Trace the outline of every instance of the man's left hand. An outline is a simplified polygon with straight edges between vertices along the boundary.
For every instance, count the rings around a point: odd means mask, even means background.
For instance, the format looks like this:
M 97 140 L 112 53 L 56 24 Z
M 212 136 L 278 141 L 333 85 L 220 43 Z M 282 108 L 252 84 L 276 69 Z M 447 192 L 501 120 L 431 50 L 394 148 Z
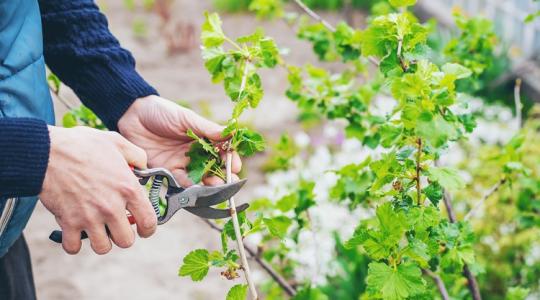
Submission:
M 186 168 L 190 160 L 186 155 L 193 140 L 186 133 L 189 128 L 198 136 L 207 138 L 214 143 L 226 140 L 222 135 L 223 127 L 202 117 L 191 110 L 178 105 L 170 101 L 157 96 L 148 96 L 135 101 L 118 122 L 119 132 L 132 143 L 145 150 L 148 155 L 148 167 L 163 167 L 170 170 L 182 186 L 188 186 L 194 183 L 188 178 Z M 233 153 L 232 170 L 233 174 L 237 174 L 241 168 L 241 161 L 238 155 Z M 224 182 L 219 178 L 214 176 L 202 179 L 205 185 L 216 185 Z

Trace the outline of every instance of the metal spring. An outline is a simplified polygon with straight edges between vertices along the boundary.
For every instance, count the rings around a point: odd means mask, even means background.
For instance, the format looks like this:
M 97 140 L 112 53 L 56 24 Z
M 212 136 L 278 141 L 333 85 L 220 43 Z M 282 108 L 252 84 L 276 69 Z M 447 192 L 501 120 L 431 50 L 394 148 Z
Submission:
M 160 217 L 160 205 L 159 207 L 160 199 L 160 194 L 161 188 L 163 181 L 163 177 L 159 176 L 155 176 L 152 182 L 152 184 L 149 193 L 149 198 L 153 208 L 156 214 L 156 216 Z

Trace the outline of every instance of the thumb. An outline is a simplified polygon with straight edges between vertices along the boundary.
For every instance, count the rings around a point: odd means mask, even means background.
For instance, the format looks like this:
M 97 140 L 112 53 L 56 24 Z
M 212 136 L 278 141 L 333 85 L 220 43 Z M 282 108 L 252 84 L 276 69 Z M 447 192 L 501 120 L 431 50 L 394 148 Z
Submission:
M 222 141 L 227 139 L 229 137 L 223 137 L 222 133 L 225 127 L 220 125 L 205 118 L 190 110 L 186 117 L 187 128 L 190 128 L 196 135 L 200 137 L 207 138 L 213 141 Z

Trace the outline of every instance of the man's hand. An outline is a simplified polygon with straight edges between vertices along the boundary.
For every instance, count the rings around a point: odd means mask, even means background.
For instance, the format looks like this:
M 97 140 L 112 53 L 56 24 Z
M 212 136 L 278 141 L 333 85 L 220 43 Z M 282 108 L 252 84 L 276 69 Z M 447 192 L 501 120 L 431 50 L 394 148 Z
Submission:
M 116 245 L 123 248 L 130 247 L 134 241 L 134 234 L 126 216 L 126 209 L 130 211 L 137 223 L 138 234 L 142 237 L 149 237 L 156 229 L 157 218 L 146 193 L 128 165 L 146 169 L 147 160 L 145 151 L 135 146 L 115 132 L 106 132 L 84 127 L 69 128 L 49 127 L 51 143 L 49 161 L 40 198 L 45 207 L 54 214 L 58 223 L 63 231 L 63 247 L 67 253 L 77 254 L 81 247 L 81 231 L 86 231 L 89 236 L 93 250 L 100 255 L 111 251 L 111 242 L 105 230 L 106 224 L 111 232 L 111 238 Z
M 214 142 L 225 140 L 221 135 L 223 127 L 204 118 L 195 113 L 168 100 L 155 96 L 149 96 L 135 101 L 118 123 L 119 132 L 130 141 L 145 150 L 148 156 L 148 167 L 163 167 L 169 169 L 174 175 L 181 185 L 186 186 L 193 184 L 188 178 L 186 168 L 190 160 L 186 155 L 193 140 L 185 134 L 189 128 L 198 136 L 207 138 Z M 232 173 L 238 173 L 241 168 L 241 160 L 235 152 L 232 163 Z M 212 185 L 221 184 L 223 181 L 217 177 L 203 178 L 203 184 Z

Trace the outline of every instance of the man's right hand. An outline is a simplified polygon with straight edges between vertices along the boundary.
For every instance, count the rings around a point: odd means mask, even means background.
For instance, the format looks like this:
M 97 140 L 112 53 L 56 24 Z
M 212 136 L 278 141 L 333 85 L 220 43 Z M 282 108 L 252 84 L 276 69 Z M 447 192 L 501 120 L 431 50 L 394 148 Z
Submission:
M 117 133 L 101 131 L 85 127 L 65 128 L 49 126 L 51 144 L 49 161 L 40 198 L 45 207 L 52 212 L 63 231 L 63 247 L 68 254 L 77 254 L 81 247 L 81 231 L 85 230 L 90 239 L 92 249 L 98 254 L 105 254 L 111 250 L 111 239 L 118 246 L 122 248 L 130 247 L 134 241 L 134 233 L 126 217 L 126 208 L 136 219 L 138 234 L 142 237 L 147 237 L 153 234 L 156 228 L 157 218 L 143 187 L 131 170 L 129 165 L 142 169 L 146 168 L 147 160 L 145 151 L 132 144 Z M 108 237 L 105 226 L 110 230 L 111 238 Z

